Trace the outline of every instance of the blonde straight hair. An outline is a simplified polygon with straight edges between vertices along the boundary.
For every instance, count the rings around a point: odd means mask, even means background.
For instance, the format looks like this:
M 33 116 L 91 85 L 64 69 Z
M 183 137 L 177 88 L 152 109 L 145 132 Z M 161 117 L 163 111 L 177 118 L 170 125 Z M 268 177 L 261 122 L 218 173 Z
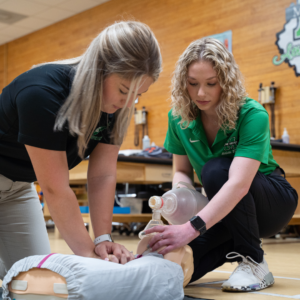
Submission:
M 216 109 L 219 125 L 224 131 L 227 129 L 234 129 L 236 124 L 240 107 L 245 103 L 246 93 L 243 82 L 243 78 L 238 66 L 233 56 L 220 41 L 212 38 L 202 38 L 191 43 L 180 57 L 176 65 L 172 81 L 172 112 L 173 116 L 181 116 L 180 124 L 183 129 L 187 128 L 190 122 L 196 119 L 200 111 L 191 99 L 187 90 L 187 79 L 188 69 L 191 64 L 198 61 L 203 61 L 210 62 L 216 72 L 222 91 L 220 102 Z
M 126 133 L 134 110 L 134 101 L 129 109 L 127 105 L 133 93 L 135 98 L 137 97 L 137 91 L 143 76 L 149 76 L 156 82 L 162 69 L 162 59 L 158 42 L 153 33 L 148 26 L 142 23 L 133 21 L 122 21 L 114 24 L 104 29 L 92 42 L 84 54 L 79 57 L 47 63 L 48 64 L 64 64 L 73 66 L 75 70 L 75 74 L 70 93 L 65 102 L 60 109 L 58 113 L 54 129 L 57 130 L 62 130 L 67 122 L 70 134 L 78 136 L 78 154 L 82 159 L 89 141 L 101 117 L 101 110 L 103 98 L 103 84 L 106 77 L 112 74 L 116 74 L 123 78 L 131 81 L 131 83 L 127 98 L 126 105 L 115 113 L 116 121 L 112 134 L 112 142 L 117 145 L 121 144 Z

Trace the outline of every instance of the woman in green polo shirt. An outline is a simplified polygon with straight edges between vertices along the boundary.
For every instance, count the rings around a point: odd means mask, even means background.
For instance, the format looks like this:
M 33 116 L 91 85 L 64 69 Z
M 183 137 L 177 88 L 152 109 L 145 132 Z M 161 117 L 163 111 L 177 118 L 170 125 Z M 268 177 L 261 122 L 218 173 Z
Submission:
M 266 288 L 274 283 L 274 279 L 264 258 L 259 238 L 268 237 L 275 234 L 290 221 L 297 206 L 298 194 L 283 177 L 284 173 L 273 158 L 270 142 L 269 119 L 266 110 L 256 101 L 247 97 L 242 81 L 242 76 L 232 54 L 218 41 L 209 37 L 192 42 L 178 60 L 173 79 L 172 100 L 172 109 L 169 113 L 169 125 L 164 147 L 174 155 L 175 173 L 172 184 L 182 181 L 189 183 L 193 183 L 193 168 L 204 187 L 210 203 L 187 223 L 182 225 L 158 226 L 146 232 L 160 232 L 151 239 L 149 246 L 154 251 L 165 245 L 161 255 L 187 244 L 193 248 L 195 270 L 192 278 L 193 282 L 228 261 L 238 261 L 239 265 L 227 281 L 222 284 L 223 290 L 251 291 Z

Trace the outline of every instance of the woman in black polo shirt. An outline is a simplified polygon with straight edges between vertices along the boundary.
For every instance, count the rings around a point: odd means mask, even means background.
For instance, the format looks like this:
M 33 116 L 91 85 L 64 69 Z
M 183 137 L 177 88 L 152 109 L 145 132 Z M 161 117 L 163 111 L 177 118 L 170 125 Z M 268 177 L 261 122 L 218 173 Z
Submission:
M 169 126 L 164 147 L 174 155 L 175 173 L 172 184 L 182 181 L 192 183 L 194 169 L 203 185 L 210 203 L 186 224 L 156 227 L 146 232 L 160 232 L 150 242 L 149 246 L 156 250 L 163 246 L 168 246 L 160 253 L 164 254 L 189 243 L 193 250 L 195 270 L 192 278 L 193 282 L 228 261 L 239 260 L 239 265 L 227 281 L 222 284 L 223 290 L 242 291 L 260 290 L 273 284 L 274 279 L 264 258 L 260 238 L 274 235 L 289 222 L 297 206 L 298 194 L 282 176 L 284 174 L 272 156 L 268 115 L 264 108 L 257 102 L 247 97 L 242 81 L 242 77 L 233 56 L 218 40 L 207 38 L 192 42 L 180 57 L 173 78 L 172 109 L 169 115 Z
M 132 254 L 124 247 L 112 242 L 110 235 L 116 180 L 116 165 L 119 148 L 128 127 L 134 108 L 134 99 L 147 91 L 149 87 L 158 77 L 161 70 L 161 56 L 158 42 L 147 25 L 137 22 L 119 22 L 103 30 L 93 41 L 85 53 L 77 58 L 39 65 L 19 76 L 5 88 L 0 96 L 0 256 L 0 279 L 15 261 L 27 256 L 50 253 L 50 247 L 40 204 L 32 182 L 38 180 L 44 193 L 52 217 L 60 232 L 74 253 L 81 256 L 108 259 L 108 254 L 114 254 L 122 264 L 132 259 Z M 88 173 L 88 193 L 92 222 L 96 238 L 93 244 L 83 224 L 76 198 L 69 185 L 68 170 L 75 166 L 90 154 Z

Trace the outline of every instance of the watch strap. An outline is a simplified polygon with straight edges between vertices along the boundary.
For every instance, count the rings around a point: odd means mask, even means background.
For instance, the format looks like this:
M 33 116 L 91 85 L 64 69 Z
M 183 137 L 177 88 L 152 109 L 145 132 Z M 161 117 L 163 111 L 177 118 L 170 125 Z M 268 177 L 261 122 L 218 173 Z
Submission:
M 194 229 L 200 232 L 200 235 L 202 235 L 207 231 L 206 227 L 206 223 L 198 216 L 195 216 L 191 218 L 190 221 L 191 224 Z
M 105 241 L 114 242 L 110 234 L 105 234 L 101 235 L 96 238 L 95 237 L 94 244 L 96 245 L 100 243 Z

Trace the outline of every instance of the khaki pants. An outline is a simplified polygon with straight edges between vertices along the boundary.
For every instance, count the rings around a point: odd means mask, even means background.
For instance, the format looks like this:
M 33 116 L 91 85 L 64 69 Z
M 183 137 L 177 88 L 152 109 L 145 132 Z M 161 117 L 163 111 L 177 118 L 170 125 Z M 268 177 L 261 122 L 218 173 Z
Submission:
M 42 255 L 51 253 L 51 251 L 46 228 L 41 205 L 39 200 L 33 183 L 21 182 L 14 182 L 11 180 L 0 174 L 0 279 L 2 280 L 6 273 L 17 260 L 33 255 Z

